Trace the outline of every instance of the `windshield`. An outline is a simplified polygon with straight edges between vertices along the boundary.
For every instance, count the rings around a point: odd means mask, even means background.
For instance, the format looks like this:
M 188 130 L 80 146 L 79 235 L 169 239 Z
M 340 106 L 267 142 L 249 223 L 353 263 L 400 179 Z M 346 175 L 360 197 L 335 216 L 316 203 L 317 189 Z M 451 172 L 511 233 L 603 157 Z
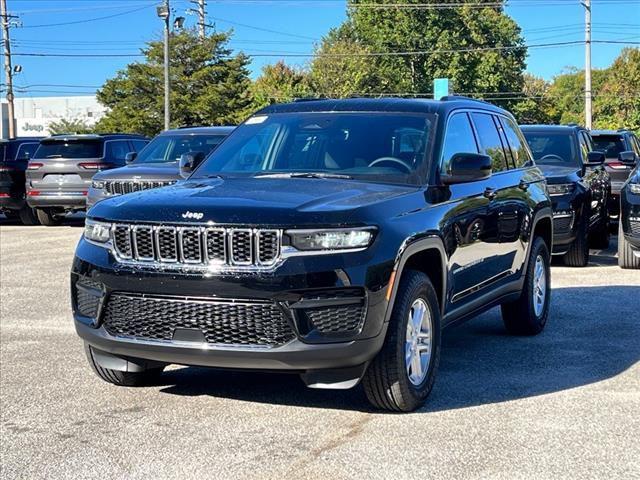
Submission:
M 626 150 L 623 139 L 621 135 L 599 135 L 597 136 L 593 136 L 594 150 L 596 150 L 604 152 L 607 158 L 618 158 L 618 154 Z
M 101 158 L 103 155 L 103 145 L 101 140 L 84 140 L 58 140 L 41 142 L 33 157 L 38 159 L 55 158 L 66 158 L 70 159 L 91 158 Z
M 563 132 L 547 132 L 522 130 L 533 154 L 537 164 L 546 165 L 574 167 L 580 167 L 581 165 L 572 134 Z
M 147 145 L 139 154 L 134 163 L 155 163 L 174 162 L 179 160 L 183 153 L 201 154 L 204 157 L 218 145 L 219 145 L 226 136 L 221 134 L 213 135 L 186 135 L 166 135 L 158 136 Z
M 210 156 L 193 174 L 194 178 L 216 175 L 262 175 L 293 176 L 341 176 L 396 183 L 419 183 L 418 170 L 425 158 L 425 152 L 429 151 L 434 121 L 434 116 L 394 113 L 295 113 L 254 116 L 234 131 L 226 142 Z

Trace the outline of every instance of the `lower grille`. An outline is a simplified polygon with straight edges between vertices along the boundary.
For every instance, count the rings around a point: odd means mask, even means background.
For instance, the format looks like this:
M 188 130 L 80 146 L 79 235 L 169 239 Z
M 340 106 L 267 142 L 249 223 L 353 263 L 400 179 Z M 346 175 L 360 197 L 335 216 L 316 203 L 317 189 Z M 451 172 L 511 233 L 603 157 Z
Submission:
M 102 295 L 102 285 L 98 282 L 89 279 L 83 278 L 76 283 L 76 305 L 78 313 L 83 316 L 93 318 L 97 316 L 99 305 Z
M 364 292 L 360 289 L 350 288 L 348 289 L 331 289 L 305 293 L 300 302 L 291 305 L 300 327 L 301 332 L 305 334 L 315 331 L 322 334 L 342 333 L 349 334 L 359 333 L 363 325 L 366 311 Z
M 327 308 L 307 309 L 303 312 L 318 332 L 323 333 L 327 333 L 350 332 L 357 331 L 361 328 L 364 318 L 364 309 L 363 305 L 350 305 L 346 306 L 336 306 Z
M 561 216 L 554 216 L 553 220 L 554 226 L 554 233 L 566 233 L 570 231 L 573 225 L 574 219 L 574 215 L 565 215 Z
M 144 181 L 140 180 L 136 181 L 124 180 L 115 180 L 113 181 L 105 181 L 104 188 L 109 194 L 116 195 L 131 193 L 139 191 L 171 185 L 177 181 Z
M 279 307 L 275 303 L 241 302 L 144 296 L 124 293 L 113 293 L 108 300 L 104 316 L 104 327 L 110 335 L 159 340 L 171 340 L 176 329 L 199 329 L 209 344 L 265 346 L 271 347 L 281 345 L 295 338 L 295 334 Z
M 632 235 L 640 235 L 640 220 L 629 220 L 629 228 Z

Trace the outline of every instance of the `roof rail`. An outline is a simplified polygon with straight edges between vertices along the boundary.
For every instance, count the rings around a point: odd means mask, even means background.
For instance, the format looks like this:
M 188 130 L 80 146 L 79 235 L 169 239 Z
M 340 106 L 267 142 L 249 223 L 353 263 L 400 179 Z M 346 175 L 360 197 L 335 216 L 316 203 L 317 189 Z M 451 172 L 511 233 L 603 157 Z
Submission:
M 459 100 L 472 101 L 487 104 L 491 104 L 490 102 L 480 99 L 459 95 L 452 94 L 440 98 L 441 101 L 452 101 Z
M 313 101 L 326 100 L 329 98 L 325 97 L 301 97 L 299 98 L 295 98 L 294 97 L 293 102 L 299 103 L 297 102 L 306 102 Z

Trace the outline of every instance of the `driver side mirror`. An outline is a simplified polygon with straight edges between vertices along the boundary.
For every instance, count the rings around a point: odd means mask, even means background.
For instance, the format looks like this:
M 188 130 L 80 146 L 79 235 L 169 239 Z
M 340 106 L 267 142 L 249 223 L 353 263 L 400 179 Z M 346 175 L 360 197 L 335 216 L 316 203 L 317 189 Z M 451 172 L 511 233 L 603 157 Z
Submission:
M 594 167 L 604 164 L 605 160 L 605 153 L 601 151 L 590 151 L 587 155 L 587 159 L 586 166 Z
M 127 164 L 131 164 L 137 157 L 137 152 L 128 152 L 125 157 L 125 163 Z
M 181 155 L 179 162 L 179 166 L 180 174 L 183 178 L 187 178 L 191 174 L 204 158 L 203 152 L 188 152 Z
M 465 183 L 487 179 L 491 176 L 492 170 L 492 161 L 490 156 L 474 153 L 456 153 L 450 161 L 449 168 L 449 172 L 441 177 L 444 184 L 449 185 L 461 183 Z
M 628 166 L 632 166 L 636 164 L 637 160 L 637 156 L 635 152 L 631 151 L 625 151 L 620 153 L 618 157 L 620 162 Z

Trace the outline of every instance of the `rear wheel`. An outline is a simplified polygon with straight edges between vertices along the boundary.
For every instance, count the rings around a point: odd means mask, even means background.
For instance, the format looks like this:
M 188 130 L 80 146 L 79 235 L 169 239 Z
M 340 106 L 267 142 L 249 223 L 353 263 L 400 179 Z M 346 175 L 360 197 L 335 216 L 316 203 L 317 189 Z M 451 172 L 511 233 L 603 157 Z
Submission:
M 62 215 L 54 210 L 50 209 L 36 209 L 36 214 L 39 221 L 42 225 L 49 226 L 56 226 L 61 224 L 62 220 Z
M 533 243 L 528 263 L 523 292 L 518 300 L 501 305 L 503 321 L 508 332 L 515 335 L 536 335 L 543 330 L 548 317 L 550 300 L 550 260 L 549 249 L 542 238 L 536 237 Z
M 621 222 L 620 221 L 618 232 L 618 263 L 621 268 L 628 269 L 640 269 L 640 257 L 636 256 L 630 244 L 626 239 L 623 231 Z
M 573 267 L 583 267 L 589 264 L 589 246 L 588 241 L 587 218 L 585 215 L 580 221 L 578 228 L 577 236 L 570 248 L 563 258 L 565 265 Z
M 384 345 L 367 369 L 362 381 L 365 392 L 370 403 L 377 408 L 392 411 L 413 411 L 423 405 L 433 386 L 439 362 L 440 348 L 440 314 L 436 293 L 429 279 L 425 274 L 415 271 L 408 271 L 403 274 L 397 294 Z
M 21 222 L 25 225 L 39 225 L 40 223 L 37 216 L 35 209 L 32 208 L 27 205 L 24 205 L 19 212 Z
M 97 376 L 103 380 L 109 383 L 120 386 L 143 386 L 152 384 L 159 379 L 164 367 L 158 367 L 139 372 L 125 372 L 101 367 L 94 357 L 91 348 L 86 342 L 84 346 L 86 356 L 92 369 Z

